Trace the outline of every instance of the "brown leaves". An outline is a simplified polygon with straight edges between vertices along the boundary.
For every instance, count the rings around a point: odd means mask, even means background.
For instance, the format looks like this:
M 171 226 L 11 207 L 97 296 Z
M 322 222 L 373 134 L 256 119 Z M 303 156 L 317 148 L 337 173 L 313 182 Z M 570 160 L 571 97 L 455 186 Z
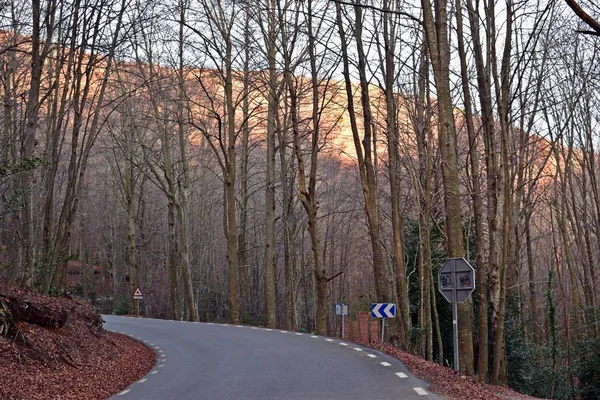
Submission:
M 0 283 L 0 298 L 8 299 L 13 304 L 28 305 L 48 316 L 66 316 L 63 325 L 59 320 L 42 317 L 42 326 L 23 320 L 20 314 L 11 328 L 9 336 L 0 339 L 0 399 L 104 399 L 119 391 L 148 372 L 155 363 L 155 355 L 153 351 L 142 344 L 128 337 L 106 331 L 99 327 L 100 317 L 89 304 L 78 304 L 66 298 L 50 298 L 26 291 L 19 290 Z M 48 328 L 45 323 L 50 321 L 55 328 Z
M 425 360 L 412 354 L 406 353 L 388 344 L 362 342 L 361 344 L 388 354 L 402 361 L 415 376 L 426 381 L 430 384 L 430 390 L 453 399 L 476 400 L 485 400 L 500 399 L 525 400 L 534 398 L 513 391 L 507 388 L 480 383 L 469 377 L 463 376 L 451 369 Z

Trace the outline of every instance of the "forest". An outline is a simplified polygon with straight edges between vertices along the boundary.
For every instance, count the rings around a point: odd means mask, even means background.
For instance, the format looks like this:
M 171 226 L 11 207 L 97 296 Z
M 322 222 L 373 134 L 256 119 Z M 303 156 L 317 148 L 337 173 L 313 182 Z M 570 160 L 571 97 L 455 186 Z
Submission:
M 484 382 L 506 384 L 524 393 L 553 399 L 600 398 L 600 167 L 600 63 L 600 5 L 591 0 L 33 0 L 0 1 L 0 80 L 2 87 L 0 117 L 0 280 L 45 294 L 86 298 L 103 313 L 136 314 L 138 304 L 131 299 L 138 286 L 144 293 L 139 313 L 154 318 L 229 322 L 339 335 L 334 303 L 349 303 L 352 320 L 370 311 L 372 302 L 397 303 L 398 315 L 387 322 L 385 342 L 441 365 L 453 366 L 452 307 L 438 292 L 438 270 L 447 258 L 465 257 L 476 270 L 476 291 L 458 307 L 460 373 Z

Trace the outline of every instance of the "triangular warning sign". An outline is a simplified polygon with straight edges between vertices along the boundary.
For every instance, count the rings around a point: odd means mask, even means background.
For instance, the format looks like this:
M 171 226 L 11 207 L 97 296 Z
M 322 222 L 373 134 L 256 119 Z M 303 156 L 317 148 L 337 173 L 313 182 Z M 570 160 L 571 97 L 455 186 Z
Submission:
M 143 293 L 141 291 L 139 287 L 135 289 L 135 291 L 133 296 L 136 297 L 143 297 Z

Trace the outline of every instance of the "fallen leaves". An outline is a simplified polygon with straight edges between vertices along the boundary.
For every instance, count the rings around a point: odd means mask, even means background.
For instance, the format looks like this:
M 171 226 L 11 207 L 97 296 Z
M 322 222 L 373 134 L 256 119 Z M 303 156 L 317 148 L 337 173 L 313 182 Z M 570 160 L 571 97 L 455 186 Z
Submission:
M 534 400 L 535 398 L 515 392 L 509 389 L 504 387 L 477 382 L 474 378 L 461 375 L 449 368 L 430 362 L 411 354 L 402 351 L 388 344 L 360 342 L 361 345 L 367 346 L 392 356 L 402 361 L 415 376 L 428 382 L 432 392 L 442 395 L 448 398 L 460 400 Z
M 90 305 L 65 298 L 51 298 L 10 287 L 0 282 L 0 297 L 12 303 L 11 308 L 16 304 L 24 309 L 31 308 L 41 312 L 42 326 L 36 324 L 30 313 L 24 313 L 26 319 L 17 313 L 7 337 L 0 336 L 0 398 L 9 400 L 32 399 L 105 399 L 118 392 L 147 373 L 155 363 L 156 357 L 153 351 L 141 343 L 126 336 L 106 331 L 101 327 L 101 318 Z

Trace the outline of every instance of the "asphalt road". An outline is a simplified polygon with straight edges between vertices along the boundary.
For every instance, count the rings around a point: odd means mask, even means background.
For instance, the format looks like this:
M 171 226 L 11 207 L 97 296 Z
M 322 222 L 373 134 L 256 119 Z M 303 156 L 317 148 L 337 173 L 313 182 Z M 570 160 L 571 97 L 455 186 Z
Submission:
M 149 374 L 110 399 L 119 400 L 135 399 L 146 400 L 184 400 L 188 399 L 227 400 L 231 399 L 252 400 L 339 400 L 440 399 L 428 391 L 426 383 L 413 377 L 401 362 L 388 356 L 360 346 L 327 337 L 254 327 L 108 316 L 104 316 L 106 329 L 126 334 L 144 342 L 158 353 L 158 362 Z

